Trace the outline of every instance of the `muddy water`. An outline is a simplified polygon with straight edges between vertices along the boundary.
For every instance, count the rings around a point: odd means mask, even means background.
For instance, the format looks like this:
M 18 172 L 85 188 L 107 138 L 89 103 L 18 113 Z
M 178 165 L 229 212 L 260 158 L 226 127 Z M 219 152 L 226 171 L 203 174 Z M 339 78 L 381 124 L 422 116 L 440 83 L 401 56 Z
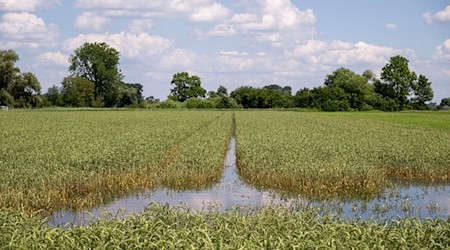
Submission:
M 186 206 L 194 210 L 214 209 L 220 211 L 224 211 L 234 206 L 246 206 L 257 208 L 269 205 L 312 205 L 324 209 L 324 213 L 333 213 L 348 219 L 358 218 L 365 219 L 384 219 L 413 216 L 423 218 L 428 217 L 450 219 L 450 186 L 446 186 L 427 188 L 422 188 L 414 186 L 402 187 L 386 191 L 377 199 L 367 202 L 360 201 L 354 202 L 309 202 L 301 197 L 293 199 L 284 199 L 274 192 L 270 191 L 261 191 L 244 183 L 239 177 L 236 167 L 235 137 L 231 137 L 225 163 L 225 167 L 221 181 L 210 189 L 198 191 L 174 191 L 163 188 L 115 200 L 111 203 L 88 211 L 73 212 L 69 211 L 56 211 L 49 220 L 50 225 L 59 226 L 85 225 L 109 214 L 109 218 L 120 218 L 131 213 L 135 214 L 143 211 L 151 203 L 167 204 L 171 206 Z

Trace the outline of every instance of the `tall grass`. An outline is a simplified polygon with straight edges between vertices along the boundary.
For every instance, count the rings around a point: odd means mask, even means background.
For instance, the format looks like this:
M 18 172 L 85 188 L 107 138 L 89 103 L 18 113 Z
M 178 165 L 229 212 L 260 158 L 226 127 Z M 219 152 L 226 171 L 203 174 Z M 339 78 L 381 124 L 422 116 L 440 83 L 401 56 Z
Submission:
M 391 185 L 390 179 L 398 179 L 420 181 L 429 183 L 438 182 L 450 182 L 450 134 L 448 130 L 433 126 L 424 126 L 416 121 L 416 117 L 409 117 L 411 124 L 404 122 L 404 116 L 409 114 L 397 113 L 398 121 L 394 118 L 384 119 L 385 114 L 381 113 L 381 120 L 374 119 L 375 113 L 357 115 L 349 113 L 338 114 L 321 113 L 274 112 L 236 112 L 237 130 L 237 148 L 239 172 L 247 182 L 262 187 L 271 188 L 319 199 L 338 197 L 343 198 L 372 198 L 384 187 Z M 448 117 L 429 113 L 429 120 L 448 119 Z M 420 117 L 424 123 L 427 120 Z
M 27 214 L 6 210 L 0 210 L 0 245 L 5 248 L 18 249 L 180 249 L 340 249 L 442 249 L 450 247 L 450 221 L 436 220 L 401 219 L 396 221 L 382 223 L 358 221 L 343 221 L 336 217 L 328 215 L 320 216 L 314 210 L 277 207 L 267 207 L 259 211 L 251 211 L 239 208 L 224 213 L 210 212 L 191 212 L 187 209 L 172 209 L 165 206 L 152 205 L 142 214 L 128 217 L 122 220 L 101 220 L 87 227 L 76 227 L 65 230 L 57 228 L 50 228 L 39 217 L 29 218 Z
M 193 186 L 201 186 L 219 179 L 225 154 L 224 150 L 230 135 L 231 113 L 221 112 L 176 112 L 172 111 L 124 112 L 119 111 L 97 112 L 41 112 L 8 112 L 0 115 L 0 136 L 1 140 L 0 157 L 0 207 L 9 207 L 34 211 L 42 209 L 49 211 L 65 207 L 79 208 L 92 206 L 102 202 L 106 202 L 114 196 L 167 184 L 171 186 L 189 176 L 189 184 Z

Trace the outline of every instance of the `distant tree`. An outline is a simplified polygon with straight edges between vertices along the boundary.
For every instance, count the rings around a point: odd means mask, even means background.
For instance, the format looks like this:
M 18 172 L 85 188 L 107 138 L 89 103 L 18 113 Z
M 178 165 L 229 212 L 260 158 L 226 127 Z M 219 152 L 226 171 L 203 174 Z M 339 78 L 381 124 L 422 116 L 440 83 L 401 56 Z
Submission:
M 417 109 L 427 109 L 427 105 L 424 103 L 430 101 L 433 99 L 434 93 L 431 87 L 431 82 L 429 82 L 428 78 L 422 75 L 420 75 L 417 82 L 414 83 L 412 88 L 413 88 L 414 93 L 415 97 L 412 99 L 413 103 Z
M 14 98 L 8 93 L 6 89 L 1 89 L 0 92 L 0 105 L 5 106 L 10 106 L 14 104 Z
M 446 98 L 443 98 L 441 101 L 440 106 L 450 106 L 450 97 Z
M 182 73 L 177 73 L 173 75 L 173 79 L 172 79 L 171 83 L 175 87 L 169 91 L 171 91 L 171 95 L 169 95 L 169 99 L 176 101 L 183 102 L 190 98 L 197 97 L 197 98 L 201 97 L 205 97 L 206 90 L 201 87 L 201 81 L 199 77 L 195 75 L 191 76 L 186 72 L 180 72 Z
M 138 83 L 125 83 L 125 85 L 127 88 L 131 88 L 135 89 L 136 93 L 136 102 L 139 103 L 143 102 L 144 101 L 143 92 L 143 85 L 142 85 Z
M 269 84 L 271 85 L 267 85 L 263 87 L 263 89 L 270 90 L 275 90 L 282 91 L 283 89 L 280 85 L 274 84 Z
M 139 103 L 138 100 L 138 92 L 137 88 L 133 87 L 128 86 L 130 85 L 124 84 L 120 87 L 120 91 L 119 97 L 120 95 L 118 106 L 121 107 L 125 107 L 131 105 L 135 105 Z
M 372 97 L 374 94 L 372 87 L 368 83 L 368 79 L 364 77 L 359 75 L 348 69 L 340 68 L 335 71 L 331 74 L 327 76 L 324 85 L 330 88 L 338 88 L 342 89 L 345 93 L 344 94 L 349 103 L 349 108 L 360 110 L 364 110 L 369 108 Z
M 287 108 L 294 107 L 295 105 L 293 97 L 282 92 L 282 88 L 271 88 L 273 87 L 265 88 L 255 88 L 247 86 L 243 86 L 236 89 L 230 95 L 237 103 L 241 105 L 245 108 Z
M 375 81 L 376 77 L 376 76 L 372 70 L 365 70 L 362 75 L 365 78 L 369 81 Z
M 6 90 L 7 89 L 9 84 L 13 83 L 17 78 L 20 73 L 20 69 L 17 67 L 15 67 L 15 62 L 19 61 L 19 57 L 15 51 L 11 50 L 0 50 L 0 90 L 4 89 Z
M 38 80 L 33 73 L 27 72 L 18 76 L 13 82 L 9 84 L 7 92 L 8 91 L 14 99 L 14 106 L 22 108 L 38 107 L 42 102 L 41 96 L 39 96 L 41 88 L 40 84 Z
M 228 95 L 228 91 L 227 88 L 221 85 L 220 85 L 217 90 L 217 92 L 216 92 L 218 96 L 225 97 L 229 96 Z
M 382 81 L 375 82 L 375 91 L 383 97 L 389 99 L 394 100 L 398 105 L 400 109 L 404 109 L 408 103 L 408 98 L 411 93 L 412 87 L 417 78 L 415 72 L 411 71 L 408 66 L 409 61 L 405 58 L 401 56 L 397 55 L 398 56 L 391 57 L 389 62 L 382 68 L 381 79 Z
M 71 65 L 70 65 L 69 70 L 72 76 L 81 78 L 89 81 L 94 84 L 94 98 L 98 101 L 103 103 L 107 108 L 118 104 L 120 97 L 120 87 L 122 83 L 123 76 L 118 68 L 120 55 L 118 51 L 105 43 L 85 43 L 84 45 L 75 50 L 74 54 L 70 58 Z
M 90 81 L 80 77 L 65 77 L 62 83 L 62 90 L 63 100 L 65 105 L 75 107 L 88 107 L 94 105 L 95 91 L 95 87 L 94 83 Z
M 15 51 L 9 50 L 0 50 L 0 105 L 12 105 L 25 108 L 32 107 L 36 107 L 42 105 L 42 98 L 39 96 L 41 88 L 39 81 L 31 72 L 21 73 L 19 68 L 14 65 L 19 59 L 19 57 Z
M 444 98 L 442 99 L 440 104 L 438 108 L 442 110 L 450 110 L 450 97 L 446 98 Z
M 222 96 L 218 98 L 217 98 L 215 106 L 217 107 L 215 108 L 222 109 L 234 108 L 238 107 L 238 106 L 235 100 L 232 98 L 226 96 Z
M 317 87 L 312 90 L 314 97 L 313 104 L 312 102 L 312 107 L 320 109 L 324 111 L 347 111 L 350 107 L 347 97 L 344 90 L 340 88 L 322 87 Z
M 47 99 L 50 103 L 50 105 L 55 106 L 61 106 L 63 105 L 62 94 L 62 89 L 61 89 L 55 85 L 54 85 L 49 88 L 48 89 L 46 94 L 45 95 Z
M 283 94 L 291 96 L 292 94 L 292 87 L 288 86 L 286 86 L 282 88 L 282 92 Z
M 257 97 L 257 90 L 254 88 L 250 86 L 242 86 L 232 91 L 230 95 L 237 103 L 241 105 L 245 108 L 258 108 L 259 104 L 263 104 L 263 103 L 259 103 Z M 262 102 L 264 102 L 262 99 L 264 98 L 260 98 Z
M 146 101 L 151 104 L 159 103 L 160 101 L 160 99 L 158 99 L 153 96 L 148 96 L 150 97 L 145 98 Z
M 218 97 L 218 96 L 217 92 L 213 91 L 208 91 L 207 95 L 209 99 L 210 98 L 214 98 Z
M 295 106 L 301 108 L 312 108 L 313 106 L 314 98 L 314 94 L 311 90 L 307 88 L 304 88 L 296 92 L 295 99 Z

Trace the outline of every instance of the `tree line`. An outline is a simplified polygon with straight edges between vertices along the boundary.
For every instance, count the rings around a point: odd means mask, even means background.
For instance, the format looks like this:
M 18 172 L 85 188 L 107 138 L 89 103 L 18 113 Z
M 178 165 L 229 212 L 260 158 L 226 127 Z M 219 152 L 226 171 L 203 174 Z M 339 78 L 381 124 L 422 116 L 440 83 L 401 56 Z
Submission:
M 201 85 L 200 77 L 184 72 L 175 73 L 170 83 L 172 87 L 167 100 L 162 102 L 152 96 L 143 98 L 143 85 L 139 83 L 125 83 L 123 74 L 119 68 L 120 53 L 105 43 L 86 43 L 74 51 L 70 58 L 69 75 L 62 80 L 60 87 L 53 85 L 45 94 L 41 94 L 41 86 L 36 77 L 30 72 L 22 73 L 15 65 L 20 58 L 14 50 L 0 50 L 0 105 L 27 108 L 51 106 L 82 107 L 126 107 L 187 108 L 304 108 L 327 111 L 370 110 L 394 111 L 405 110 L 450 109 L 450 98 L 444 98 L 439 105 L 430 103 L 434 94 L 430 82 L 426 76 L 417 74 L 409 69 L 408 60 L 401 56 L 393 56 L 382 69 L 380 79 L 369 69 L 360 75 L 346 68 L 339 68 L 327 76 L 321 87 L 299 89 L 294 95 L 290 86 L 281 86 L 277 84 L 270 84 L 260 88 L 245 85 L 237 88 L 229 94 L 225 87 L 221 86 L 215 91 L 206 91 Z

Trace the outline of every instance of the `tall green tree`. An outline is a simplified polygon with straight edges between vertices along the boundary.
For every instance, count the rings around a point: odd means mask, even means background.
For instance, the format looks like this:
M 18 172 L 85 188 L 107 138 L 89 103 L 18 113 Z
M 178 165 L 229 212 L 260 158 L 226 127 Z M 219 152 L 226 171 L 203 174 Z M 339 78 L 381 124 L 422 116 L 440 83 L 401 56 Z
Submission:
M 14 65 L 18 60 L 19 62 L 19 57 L 15 51 L 11 50 L 0 50 L 0 90 L 5 89 L 7 88 L 9 84 L 13 83 L 17 78 L 20 73 L 20 69 Z
M 360 110 L 367 109 L 370 105 L 371 100 L 374 93 L 372 87 L 368 83 L 369 73 L 366 73 L 366 77 L 359 75 L 348 69 L 344 68 L 340 68 L 333 72 L 332 74 L 328 75 L 324 83 L 325 86 L 329 88 L 339 88 L 343 90 L 349 103 L 350 108 Z
M 217 95 L 222 97 L 226 97 L 228 96 L 228 92 L 227 88 L 221 85 L 220 85 L 217 90 Z
M 103 103 L 107 108 L 118 104 L 120 97 L 120 87 L 122 84 L 123 75 L 118 67 L 119 65 L 120 53 L 115 49 L 104 43 L 85 43 L 84 45 L 76 49 L 74 53 L 70 58 L 70 65 L 69 70 L 72 76 L 81 78 L 89 81 L 94 84 L 94 98 L 98 101 Z
M 169 95 L 169 99 L 176 101 L 183 102 L 190 98 L 197 97 L 205 97 L 206 91 L 201 85 L 201 79 L 197 76 L 194 75 L 190 76 L 187 72 L 181 72 L 173 75 L 172 82 L 171 80 L 171 85 L 174 85 L 174 88 L 170 90 L 172 95 Z
M 431 101 L 433 99 L 434 93 L 431 87 L 431 82 L 429 82 L 428 78 L 422 75 L 420 75 L 417 82 L 413 84 L 413 89 L 415 97 L 413 98 L 413 102 L 416 108 L 421 109 L 426 109 L 428 105 L 425 105 L 425 102 Z
M 375 91 L 383 97 L 395 101 L 399 105 L 400 109 L 404 109 L 409 103 L 408 97 L 410 96 L 414 83 L 417 79 L 416 73 L 410 70 L 408 65 L 409 61 L 405 58 L 401 56 L 397 55 L 398 56 L 391 57 L 388 63 L 382 68 L 381 79 L 383 81 L 377 81 L 375 84 Z
M 47 99 L 47 100 L 51 106 L 61 106 L 64 104 L 62 98 L 62 89 L 55 85 L 54 85 L 50 87 L 49 87 L 45 96 Z
M 42 105 L 42 98 L 39 96 L 41 88 L 40 84 L 35 75 L 29 72 L 21 73 L 19 68 L 15 66 L 15 62 L 19 61 L 19 57 L 15 51 L 9 50 L 0 50 L 0 105 L 12 105 L 25 108 L 32 107 L 36 107 Z
M 444 98 L 442 99 L 438 108 L 441 109 L 450 109 L 450 97 L 446 98 Z
M 66 77 L 62 83 L 62 89 L 61 91 L 63 96 L 63 100 L 65 105 L 73 107 L 88 107 L 94 105 L 94 97 L 95 87 L 94 83 L 90 81 L 80 77 Z

